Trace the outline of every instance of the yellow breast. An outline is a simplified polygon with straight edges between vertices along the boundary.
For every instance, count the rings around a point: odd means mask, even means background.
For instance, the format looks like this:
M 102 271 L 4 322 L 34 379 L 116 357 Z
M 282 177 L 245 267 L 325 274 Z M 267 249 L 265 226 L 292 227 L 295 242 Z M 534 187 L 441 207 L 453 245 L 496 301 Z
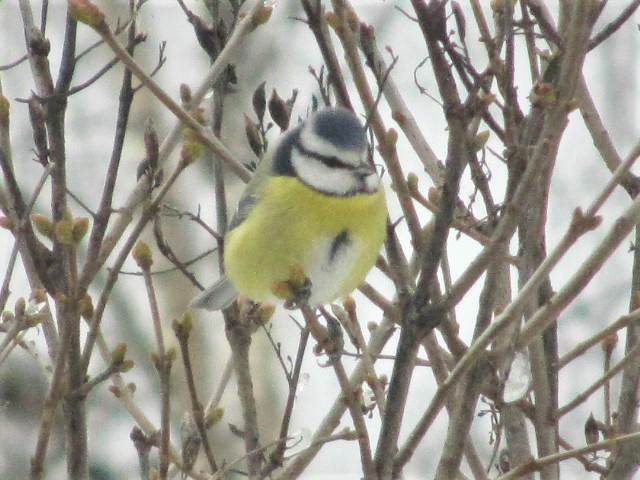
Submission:
M 228 233 L 225 239 L 225 269 L 228 277 L 240 293 L 258 302 L 272 298 L 272 287 L 276 282 L 288 280 L 293 266 L 301 266 L 311 281 L 311 306 L 327 303 L 349 293 L 359 285 L 375 262 L 385 237 L 387 212 L 383 188 L 372 194 L 363 194 L 346 197 L 327 196 L 310 189 L 295 178 L 282 176 L 270 179 L 261 199 L 242 223 Z M 343 249 L 344 255 L 334 258 L 332 248 L 335 238 L 348 238 L 348 248 Z

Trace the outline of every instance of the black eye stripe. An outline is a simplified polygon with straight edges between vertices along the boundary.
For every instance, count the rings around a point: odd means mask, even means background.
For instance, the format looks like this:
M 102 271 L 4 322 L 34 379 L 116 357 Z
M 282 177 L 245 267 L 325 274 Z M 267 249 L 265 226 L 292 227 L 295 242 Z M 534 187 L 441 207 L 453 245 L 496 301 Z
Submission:
M 331 168 L 336 168 L 351 169 L 356 168 L 351 165 L 344 162 L 337 157 L 333 156 L 324 156 L 318 155 L 314 158 L 316 158 L 322 162 L 322 163 Z
M 307 149 L 298 141 L 297 141 L 294 146 L 298 151 L 306 156 L 313 158 L 319 161 L 329 168 L 339 168 L 348 170 L 352 170 L 356 169 L 356 166 L 345 162 L 339 158 L 335 156 L 328 156 L 317 153 Z

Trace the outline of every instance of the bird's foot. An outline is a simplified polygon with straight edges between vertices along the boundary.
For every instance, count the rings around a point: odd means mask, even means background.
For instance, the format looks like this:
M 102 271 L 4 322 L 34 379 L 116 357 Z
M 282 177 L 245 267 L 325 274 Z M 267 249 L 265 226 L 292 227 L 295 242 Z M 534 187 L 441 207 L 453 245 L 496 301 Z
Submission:
M 272 285 L 272 291 L 276 297 L 284 300 L 284 307 L 290 310 L 299 308 L 307 304 L 311 294 L 311 282 L 299 265 L 291 266 L 289 279 L 276 282 Z

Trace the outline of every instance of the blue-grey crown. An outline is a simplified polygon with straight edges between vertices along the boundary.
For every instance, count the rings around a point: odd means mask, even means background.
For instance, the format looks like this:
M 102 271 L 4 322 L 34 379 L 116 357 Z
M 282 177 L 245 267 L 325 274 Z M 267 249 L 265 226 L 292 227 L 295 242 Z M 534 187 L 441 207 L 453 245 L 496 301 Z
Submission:
M 341 108 L 332 108 L 319 111 L 316 115 L 313 122 L 314 132 L 320 137 L 330 142 L 339 148 L 353 151 L 364 150 L 366 147 L 366 137 L 364 128 L 358 118 L 351 111 Z

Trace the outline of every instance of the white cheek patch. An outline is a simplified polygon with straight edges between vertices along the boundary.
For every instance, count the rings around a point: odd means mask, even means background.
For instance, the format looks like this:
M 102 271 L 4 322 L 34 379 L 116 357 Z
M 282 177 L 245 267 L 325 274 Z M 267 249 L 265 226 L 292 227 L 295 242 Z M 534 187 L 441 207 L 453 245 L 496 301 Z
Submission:
M 357 191 L 359 187 L 358 181 L 348 170 L 329 167 L 318 160 L 302 154 L 294 148 L 291 153 L 291 164 L 299 179 L 304 183 L 321 192 L 334 195 L 344 195 L 348 193 Z
M 366 177 L 364 180 L 364 191 L 371 193 L 376 192 L 380 185 L 380 178 L 376 172 L 374 172 Z

